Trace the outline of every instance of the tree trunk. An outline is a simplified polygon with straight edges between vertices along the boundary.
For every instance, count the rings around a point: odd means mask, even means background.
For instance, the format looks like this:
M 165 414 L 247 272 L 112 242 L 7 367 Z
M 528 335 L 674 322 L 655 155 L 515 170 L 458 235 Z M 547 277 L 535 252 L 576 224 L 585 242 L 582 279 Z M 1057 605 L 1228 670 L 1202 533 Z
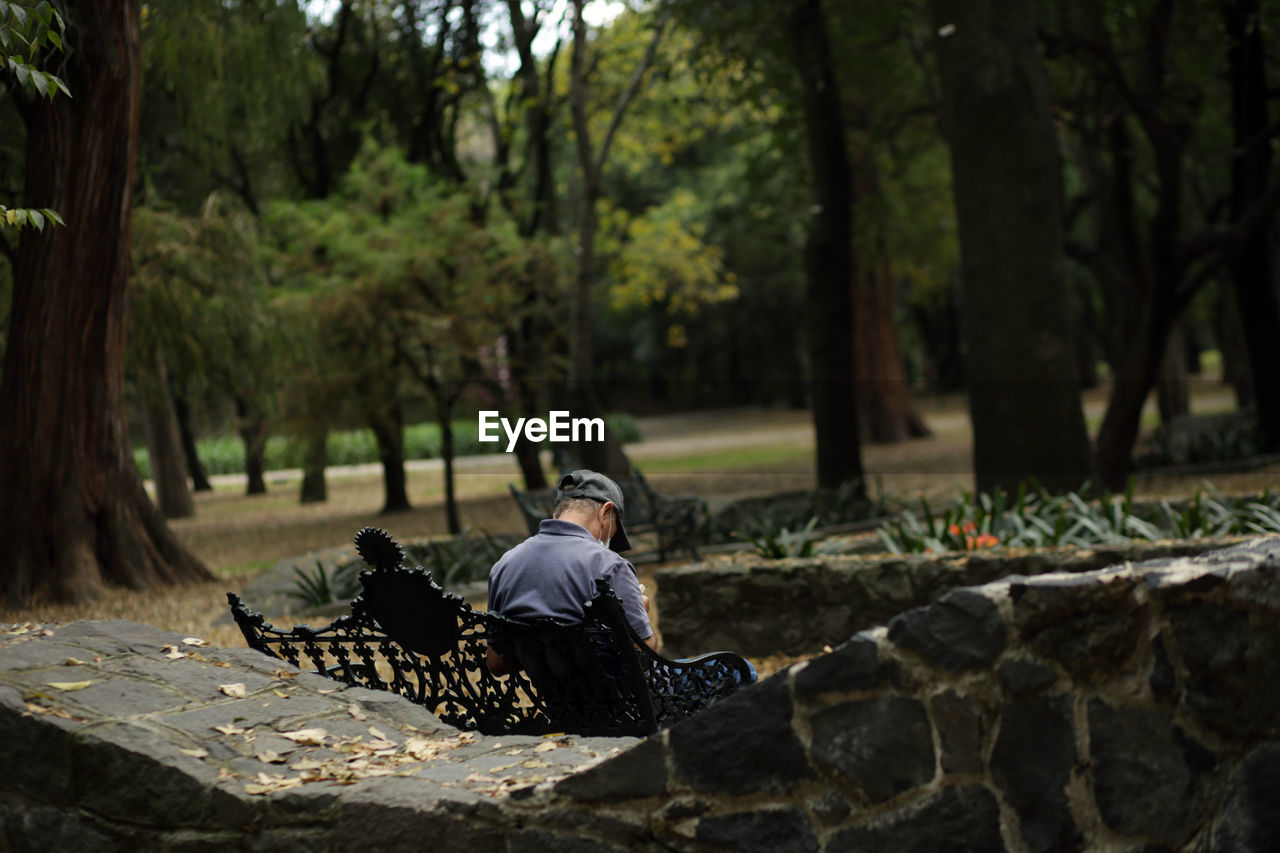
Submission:
M 974 436 L 974 462 L 978 491 L 1012 490 L 1032 478 L 1053 491 L 1076 490 L 1091 477 L 1092 468 L 1071 335 L 1063 321 L 1069 314 L 1064 275 L 1060 163 L 1050 106 L 1047 75 L 1038 47 L 1029 4 L 1026 0 L 930 0 L 942 88 L 943 126 L 950 152 L 961 251 L 965 333 L 968 343 L 969 397 Z
M 303 476 L 300 488 L 299 501 L 303 504 L 325 502 L 327 498 L 327 488 L 325 472 L 327 465 L 327 432 L 317 438 L 308 440 L 304 459 Z
M 872 213 L 859 218 L 854 228 L 855 244 L 861 239 L 866 242 L 853 249 L 852 302 L 855 327 L 854 340 L 855 398 L 859 421 L 859 434 L 863 440 L 875 443 L 894 443 L 929 434 L 929 430 L 916 411 L 903 363 L 896 322 L 893 277 L 885 241 L 883 221 Z M 852 207 L 855 215 L 881 194 L 874 163 L 867 161 L 853 166 Z
M 175 392 L 172 396 L 182 449 L 188 471 L 191 476 L 194 492 L 212 491 L 212 486 L 197 451 L 197 445 L 193 428 L 191 407 L 185 394 Z
M 125 324 L 129 238 L 139 110 L 139 8 L 136 0 L 70 0 L 63 9 L 70 28 L 65 41 L 73 47 L 62 73 L 75 96 L 34 103 L 28 125 L 24 203 L 59 210 L 68 226 L 24 231 L 18 251 L 0 399 L 0 534 L 5 550 L 0 577 L 0 603 L 18 609 L 36 596 L 69 603 L 94 600 L 108 583 L 136 589 L 211 578 L 204 566 L 178 542 L 146 495 L 128 440 L 124 400 Z
M 154 350 L 151 369 L 141 371 L 141 379 L 144 421 L 157 507 L 165 518 L 185 518 L 195 515 L 195 507 L 188 481 L 177 417 L 169 387 L 167 368 L 161 349 Z
M 404 458 L 403 415 L 397 406 L 381 416 L 371 418 L 370 425 L 376 439 L 384 474 L 384 505 L 380 513 L 386 514 L 412 509 L 407 496 Z
M 1222 5 L 1229 41 L 1228 53 L 1232 95 L 1232 120 L 1234 132 L 1231 203 L 1233 218 L 1237 222 L 1264 193 L 1270 182 L 1271 142 L 1258 143 L 1257 136 L 1268 133 L 1268 97 L 1260 0 L 1236 0 Z M 1274 281 L 1272 216 L 1232 260 L 1231 273 L 1253 385 L 1253 398 L 1257 406 L 1260 446 L 1264 452 L 1280 451 L 1280 307 Z
M 1227 281 L 1220 286 L 1217 307 L 1216 330 L 1222 362 L 1223 381 L 1232 387 L 1239 409 L 1252 405 L 1254 400 L 1252 373 L 1243 342 L 1244 334 L 1234 287 Z
M 1185 338 L 1185 331 L 1179 323 L 1171 331 L 1165 346 L 1165 350 L 1156 381 L 1157 401 L 1161 424 L 1166 426 L 1175 418 L 1188 415 L 1190 411 Z
M 243 442 L 245 454 L 246 495 L 266 494 L 265 475 L 265 451 L 267 436 L 267 423 L 265 415 L 252 402 L 241 396 L 235 396 L 234 403 L 238 421 L 237 430 Z
M 853 314 L 850 291 L 851 250 L 850 241 L 850 178 L 839 91 L 831 60 L 826 21 L 820 0 L 798 0 L 788 15 L 787 26 L 792 60 L 801 84 L 802 104 L 814 195 L 814 213 L 805 247 L 806 309 L 818 486 L 836 488 L 846 481 L 863 481 L 854 379 Z
M 1133 332 L 1127 356 L 1113 380 L 1107 407 L 1097 438 L 1098 468 L 1100 478 L 1106 487 L 1117 490 L 1123 487 L 1129 475 L 1131 452 L 1139 432 L 1142 409 L 1161 365 L 1169 327 L 1172 321 L 1166 308 L 1159 308 L 1146 313 L 1140 326 Z

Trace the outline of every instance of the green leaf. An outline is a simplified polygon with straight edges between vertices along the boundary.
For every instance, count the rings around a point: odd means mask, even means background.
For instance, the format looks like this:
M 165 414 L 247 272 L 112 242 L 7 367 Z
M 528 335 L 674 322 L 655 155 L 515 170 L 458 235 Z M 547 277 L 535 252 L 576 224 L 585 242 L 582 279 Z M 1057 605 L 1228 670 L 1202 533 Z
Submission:
M 50 30 L 47 35 L 47 40 L 60 51 L 64 50 L 62 39 L 60 34 L 52 30 Z
M 65 222 L 61 216 L 54 209 L 41 209 L 41 213 L 50 220 L 61 226 L 65 226 Z
M 10 12 L 21 27 L 26 27 L 28 20 L 28 14 L 26 10 L 17 4 L 10 4 Z
M 44 216 L 37 210 L 31 210 L 29 214 L 31 222 L 37 229 L 38 231 L 42 232 L 46 221 Z
M 48 84 L 44 74 L 38 71 L 34 71 L 31 76 L 31 82 L 37 90 L 41 96 L 48 96 Z
M 37 18 L 46 26 L 50 26 L 53 15 L 53 9 L 50 3 L 46 0 L 42 0 L 36 7 L 34 11 Z
M 31 85 L 31 73 L 25 64 L 20 63 L 13 67 L 13 71 L 19 82 L 25 87 Z

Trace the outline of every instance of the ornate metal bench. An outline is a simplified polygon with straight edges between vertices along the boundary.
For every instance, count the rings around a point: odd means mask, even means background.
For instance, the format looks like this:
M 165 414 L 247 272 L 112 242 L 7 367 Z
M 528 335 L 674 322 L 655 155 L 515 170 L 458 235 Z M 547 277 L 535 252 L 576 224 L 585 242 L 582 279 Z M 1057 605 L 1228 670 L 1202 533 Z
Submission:
M 628 534 L 657 532 L 659 559 L 665 561 L 668 554 L 682 548 L 687 549 L 694 560 L 698 559 L 698 542 L 709 526 L 710 515 L 706 502 L 696 495 L 667 496 L 654 491 L 639 471 L 634 471 L 631 477 L 618 481 L 626 504 L 625 523 Z M 510 483 L 509 488 L 524 517 L 530 535 L 537 533 L 541 520 L 551 518 L 556 496 L 555 488 L 536 492 L 523 492 Z
M 748 683 L 751 667 L 738 655 L 720 651 L 686 661 L 671 661 L 637 644 L 616 597 L 603 579 L 581 622 L 568 624 L 546 619 L 527 624 L 473 609 L 461 597 L 444 592 L 422 568 L 407 568 L 401 547 L 383 531 L 367 526 L 356 535 L 357 552 L 373 568 L 360 573 L 362 592 L 351 604 L 351 613 L 320 629 L 301 624 L 288 632 L 271 626 L 261 614 L 247 609 L 234 592 L 227 594 L 232 613 L 250 647 L 349 685 L 393 691 L 429 708 L 445 723 L 486 734 L 570 732 L 587 735 L 647 735 L 687 717 Z M 489 643 L 515 665 L 507 676 L 494 676 L 484 663 Z

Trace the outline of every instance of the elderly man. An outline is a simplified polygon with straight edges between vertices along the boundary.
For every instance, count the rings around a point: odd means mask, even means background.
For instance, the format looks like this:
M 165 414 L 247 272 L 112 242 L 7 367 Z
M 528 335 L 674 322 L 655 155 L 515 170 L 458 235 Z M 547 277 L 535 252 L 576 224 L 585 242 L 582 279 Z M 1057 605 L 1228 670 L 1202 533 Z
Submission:
M 644 594 L 633 565 L 619 554 L 631 548 L 623 523 L 624 502 L 621 490 L 613 480 L 594 471 L 578 469 L 561 477 L 552 519 L 542 520 L 538 533 L 506 552 L 490 570 L 488 586 L 489 609 L 509 618 L 524 620 L 547 617 L 568 621 L 582 620 L 585 604 L 595 597 L 595 579 L 606 578 L 620 602 L 629 625 L 648 647 L 655 650 L 658 642 L 647 615 L 648 598 Z M 498 676 L 508 672 L 507 662 L 490 647 L 487 657 L 488 668 Z

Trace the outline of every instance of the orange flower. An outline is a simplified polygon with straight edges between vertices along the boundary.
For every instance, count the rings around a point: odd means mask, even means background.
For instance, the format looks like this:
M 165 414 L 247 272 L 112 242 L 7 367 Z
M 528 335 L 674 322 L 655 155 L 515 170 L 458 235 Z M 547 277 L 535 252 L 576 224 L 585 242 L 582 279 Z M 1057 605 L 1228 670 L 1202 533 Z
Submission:
M 961 532 L 961 527 L 957 524 L 951 524 L 948 528 L 948 533 L 954 536 L 959 536 Z
M 966 536 L 966 549 L 973 550 L 991 547 L 999 543 L 998 538 L 990 533 L 983 533 L 976 536 Z

